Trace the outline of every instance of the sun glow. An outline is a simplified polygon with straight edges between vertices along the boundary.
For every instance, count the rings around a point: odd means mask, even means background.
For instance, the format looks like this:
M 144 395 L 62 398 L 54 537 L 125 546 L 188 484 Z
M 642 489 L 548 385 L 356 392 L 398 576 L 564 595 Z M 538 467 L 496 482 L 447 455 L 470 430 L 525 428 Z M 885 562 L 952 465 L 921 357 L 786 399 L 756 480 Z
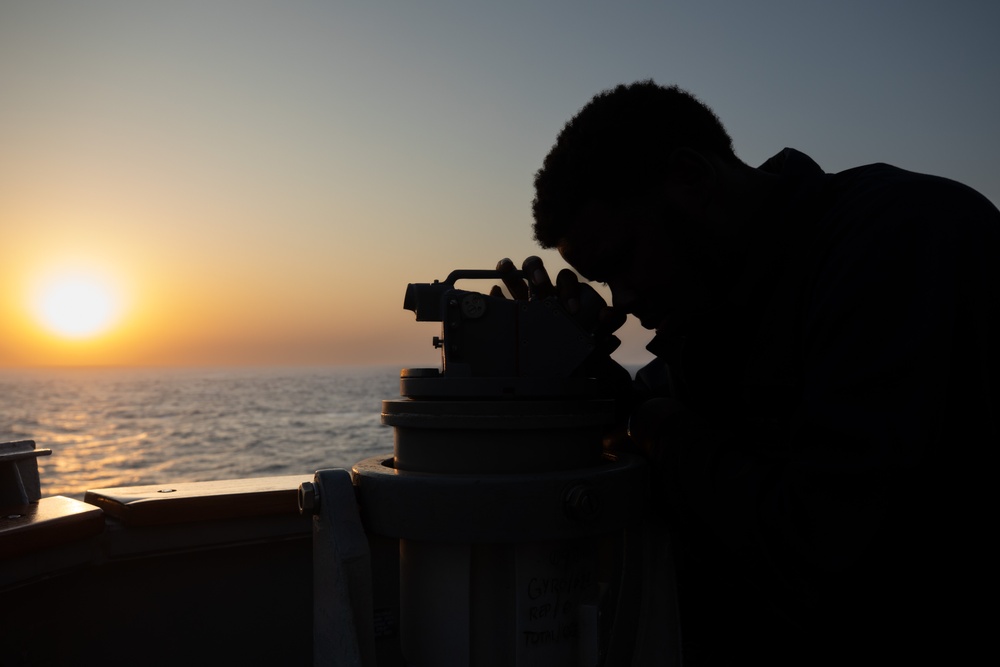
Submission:
M 48 330 L 63 337 L 77 339 L 89 338 L 106 332 L 115 324 L 121 314 L 121 298 L 110 280 L 96 272 L 76 270 L 57 274 L 42 282 L 32 299 L 36 318 Z

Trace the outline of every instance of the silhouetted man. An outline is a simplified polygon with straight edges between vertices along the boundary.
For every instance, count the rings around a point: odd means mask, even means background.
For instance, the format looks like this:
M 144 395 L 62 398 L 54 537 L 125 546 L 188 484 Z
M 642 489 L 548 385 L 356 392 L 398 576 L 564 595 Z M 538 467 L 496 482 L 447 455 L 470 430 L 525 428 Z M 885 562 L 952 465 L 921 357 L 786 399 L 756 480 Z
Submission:
M 987 593 L 994 505 L 989 462 L 1000 440 L 996 415 L 1000 391 L 1000 213 L 983 196 L 956 182 L 875 164 L 827 175 L 806 155 L 787 148 L 756 169 L 736 158 L 730 138 L 713 112 L 684 91 L 646 81 L 601 92 L 566 124 L 535 178 L 534 233 L 542 247 L 555 248 L 584 278 L 608 284 L 613 296 L 612 326 L 628 312 L 657 333 L 651 345 L 664 381 L 632 417 L 631 434 L 656 463 L 656 509 L 677 544 L 680 613 L 687 664 L 921 664 L 932 655 L 948 656 L 947 665 L 993 634 L 978 603 Z M 539 259 L 530 257 L 524 266 L 542 290 L 558 289 L 570 310 L 578 309 L 576 277 L 565 270 L 552 287 Z

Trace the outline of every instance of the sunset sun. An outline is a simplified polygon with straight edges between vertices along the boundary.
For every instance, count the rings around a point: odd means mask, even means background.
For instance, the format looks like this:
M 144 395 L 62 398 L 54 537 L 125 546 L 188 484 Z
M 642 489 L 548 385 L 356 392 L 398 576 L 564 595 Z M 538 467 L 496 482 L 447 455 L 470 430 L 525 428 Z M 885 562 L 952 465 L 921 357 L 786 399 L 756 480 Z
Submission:
M 105 332 L 117 321 L 121 307 L 120 300 L 112 284 L 106 279 L 96 274 L 80 272 L 56 275 L 41 285 L 34 298 L 34 307 L 38 320 L 49 331 L 67 338 L 88 338 Z

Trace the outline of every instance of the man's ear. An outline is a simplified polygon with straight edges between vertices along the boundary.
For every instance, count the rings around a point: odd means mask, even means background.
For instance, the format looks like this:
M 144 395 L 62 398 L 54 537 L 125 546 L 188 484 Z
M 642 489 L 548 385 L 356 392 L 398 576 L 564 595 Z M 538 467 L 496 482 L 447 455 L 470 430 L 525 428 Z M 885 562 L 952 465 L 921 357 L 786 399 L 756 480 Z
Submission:
M 678 148 L 672 152 L 667 161 L 667 175 L 665 193 L 674 203 L 691 212 L 702 212 L 709 205 L 709 201 L 717 187 L 717 173 L 711 161 L 699 152 L 689 148 Z

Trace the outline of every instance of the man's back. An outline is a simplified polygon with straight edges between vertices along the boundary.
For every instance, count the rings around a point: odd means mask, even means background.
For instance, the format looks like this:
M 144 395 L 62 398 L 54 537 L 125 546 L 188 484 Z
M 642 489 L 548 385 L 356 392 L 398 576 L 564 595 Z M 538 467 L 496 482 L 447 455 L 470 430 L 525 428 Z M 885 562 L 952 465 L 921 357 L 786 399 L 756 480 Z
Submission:
M 770 650 L 802 665 L 827 656 L 861 665 L 864 652 L 920 656 L 933 649 L 952 648 L 977 615 L 963 603 L 970 590 L 984 583 L 986 512 L 994 506 L 984 475 L 990 447 L 998 442 L 997 406 L 1000 375 L 994 343 L 999 335 L 1000 273 L 993 259 L 1000 250 L 1000 215 L 984 198 L 959 184 L 878 164 L 825 176 L 803 155 L 786 151 L 783 167 L 787 187 L 772 220 L 762 220 L 777 236 L 762 235 L 750 249 L 745 274 L 727 304 L 696 321 L 683 342 L 662 342 L 689 393 L 683 398 L 715 434 L 690 447 L 678 473 L 689 582 L 681 581 L 682 601 L 696 618 L 688 624 L 693 643 L 720 657 Z

